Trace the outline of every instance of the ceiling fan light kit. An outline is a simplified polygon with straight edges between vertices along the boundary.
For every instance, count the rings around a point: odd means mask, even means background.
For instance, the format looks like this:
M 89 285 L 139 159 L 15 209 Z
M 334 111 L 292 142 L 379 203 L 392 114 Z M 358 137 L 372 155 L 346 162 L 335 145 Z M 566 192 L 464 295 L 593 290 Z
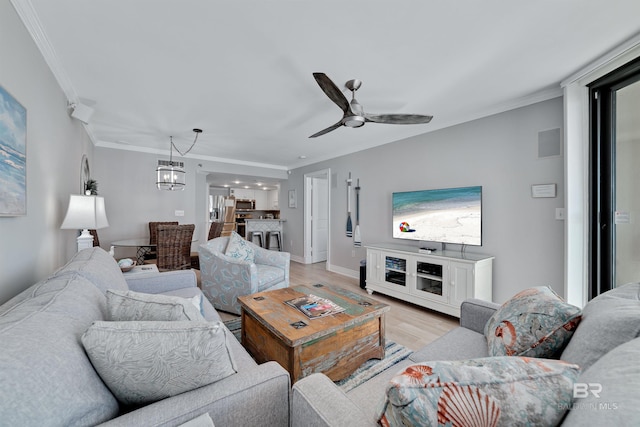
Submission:
M 184 169 L 184 163 L 173 161 L 173 148 L 183 157 L 192 149 L 197 141 L 198 137 L 202 130 L 196 128 L 192 130 L 195 134 L 194 140 L 188 150 L 183 153 L 174 145 L 172 136 L 170 136 L 170 159 L 168 162 L 165 160 L 158 160 L 158 165 L 156 171 L 156 185 L 159 190 L 178 191 L 182 191 L 186 185 L 186 172 Z
M 342 126 L 353 128 L 361 127 L 367 122 L 390 124 L 422 124 L 429 123 L 433 116 L 429 115 L 405 114 L 371 114 L 365 113 L 363 107 L 355 98 L 355 92 L 362 86 L 362 81 L 357 79 L 348 80 L 344 86 L 352 92 L 352 99 L 350 103 L 340 89 L 323 73 L 313 73 L 315 80 L 323 91 L 343 112 L 343 118 L 337 123 L 310 136 L 310 138 L 314 138 L 323 135 L 336 129 Z

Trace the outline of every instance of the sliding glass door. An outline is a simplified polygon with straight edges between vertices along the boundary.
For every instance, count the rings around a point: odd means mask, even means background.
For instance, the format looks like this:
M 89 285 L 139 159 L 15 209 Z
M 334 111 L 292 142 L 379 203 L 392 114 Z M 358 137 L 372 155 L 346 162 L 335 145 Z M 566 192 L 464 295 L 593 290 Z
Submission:
M 615 287 L 633 281 L 640 281 L 640 58 L 592 83 L 590 87 L 591 105 L 591 255 L 590 298 Z

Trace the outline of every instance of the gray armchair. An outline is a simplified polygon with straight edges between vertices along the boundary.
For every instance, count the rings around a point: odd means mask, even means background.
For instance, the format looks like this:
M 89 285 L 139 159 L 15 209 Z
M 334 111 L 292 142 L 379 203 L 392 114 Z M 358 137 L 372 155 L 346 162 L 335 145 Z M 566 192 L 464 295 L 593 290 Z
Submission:
M 240 315 L 241 309 L 237 300 L 238 296 L 247 295 L 267 290 L 289 287 L 290 254 L 286 252 L 273 251 L 262 248 L 250 242 L 246 242 L 255 250 L 255 259 L 253 264 L 224 255 L 230 237 L 218 237 L 199 246 L 199 257 L 202 291 L 216 309 Z

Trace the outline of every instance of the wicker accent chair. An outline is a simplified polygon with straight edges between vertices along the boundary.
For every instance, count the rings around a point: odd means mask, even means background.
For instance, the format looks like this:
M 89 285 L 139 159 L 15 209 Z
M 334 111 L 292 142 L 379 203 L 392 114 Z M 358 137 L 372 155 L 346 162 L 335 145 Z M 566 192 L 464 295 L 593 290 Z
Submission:
M 95 247 L 99 247 L 100 245 L 99 239 L 98 235 L 97 230 L 93 229 L 89 229 L 89 233 L 93 236 L 93 246 Z
M 182 225 L 159 225 L 157 228 L 157 268 L 162 271 L 187 269 L 191 269 L 190 254 L 191 244 L 195 226 L 194 224 L 186 224 Z
M 157 244 L 158 229 L 157 231 L 159 225 L 177 225 L 180 223 L 177 221 L 163 221 L 159 222 L 148 222 L 150 239 L 149 242 L 152 246 Z M 148 252 L 144 256 L 144 260 L 157 259 L 157 253 L 155 249 L 149 248 Z
M 221 236 L 222 230 L 225 222 L 212 222 L 209 229 L 207 241 L 208 241 Z M 191 268 L 200 270 L 199 258 L 199 254 L 196 250 L 196 252 L 191 252 Z
M 212 222 L 209 231 L 207 240 L 211 240 L 215 238 L 220 237 L 223 229 L 224 223 L 225 222 Z

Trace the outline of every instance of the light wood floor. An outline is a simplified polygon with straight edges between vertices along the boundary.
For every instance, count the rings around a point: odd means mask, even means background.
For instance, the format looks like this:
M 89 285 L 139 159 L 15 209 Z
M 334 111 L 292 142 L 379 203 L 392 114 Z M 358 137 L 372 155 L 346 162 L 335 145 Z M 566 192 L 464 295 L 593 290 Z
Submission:
M 436 312 L 380 294 L 375 293 L 370 297 L 392 306 L 390 311 L 386 313 L 386 338 L 414 350 L 418 349 L 427 344 L 457 326 L 459 322 L 457 318 Z M 317 283 L 330 284 L 336 286 L 340 286 L 367 296 L 367 292 L 359 287 L 359 280 L 325 270 L 325 263 L 309 264 L 302 264 L 292 261 L 290 268 L 290 285 L 311 285 Z M 220 312 L 223 321 L 239 317 L 228 313 Z

